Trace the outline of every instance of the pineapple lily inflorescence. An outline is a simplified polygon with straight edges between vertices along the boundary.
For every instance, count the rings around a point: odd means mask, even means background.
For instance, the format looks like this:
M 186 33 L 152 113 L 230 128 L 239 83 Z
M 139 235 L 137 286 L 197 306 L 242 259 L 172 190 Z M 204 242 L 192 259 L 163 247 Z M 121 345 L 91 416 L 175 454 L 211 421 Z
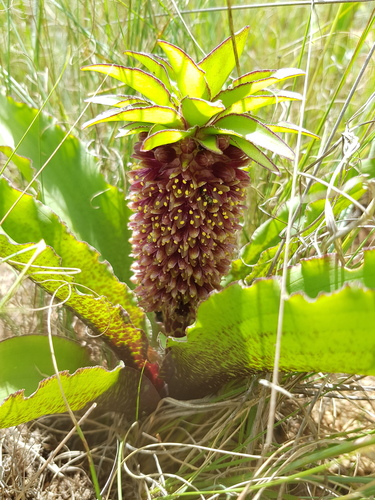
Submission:
M 117 79 L 141 93 L 143 97 L 124 95 L 95 96 L 88 101 L 114 106 L 86 123 L 86 127 L 100 122 L 119 121 L 127 122 L 119 131 L 118 137 L 139 133 L 133 156 L 139 162 L 130 173 L 130 207 L 135 212 L 131 219 L 134 280 L 140 303 L 146 311 L 161 312 L 167 335 L 184 336 L 186 327 L 193 322 L 198 304 L 212 291 L 219 288 L 221 279 L 228 271 L 236 246 L 236 237 L 243 208 L 248 175 L 243 168 L 253 161 L 270 170 L 277 171 L 276 164 L 258 148 L 265 148 L 274 153 L 289 158 L 293 157 L 292 151 L 274 132 L 296 131 L 296 127 L 283 124 L 267 126 L 252 116 L 255 109 L 282 101 L 300 100 L 301 96 L 293 92 L 269 92 L 262 90 L 277 82 L 303 74 L 301 70 L 290 68 L 286 69 L 253 71 L 233 80 L 226 88 L 221 89 L 235 66 L 232 41 L 229 37 L 197 64 L 181 49 L 165 41 L 157 42 L 167 56 L 167 61 L 155 55 L 129 51 L 124 53 L 142 63 L 151 73 L 140 69 L 108 64 L 93 65 L 82 68 L 103 73 Z M 238 54 L 243 51 L 249 28 L 245 27 L 234 36 Z

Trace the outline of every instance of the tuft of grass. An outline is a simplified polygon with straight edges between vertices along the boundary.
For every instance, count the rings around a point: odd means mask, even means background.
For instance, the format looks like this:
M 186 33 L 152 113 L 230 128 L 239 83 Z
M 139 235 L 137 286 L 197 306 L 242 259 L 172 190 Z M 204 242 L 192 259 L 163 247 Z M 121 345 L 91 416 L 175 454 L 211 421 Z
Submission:
M 275 392 L 275 408 L 270 408 L 270 375 L 259 374 L 241 383 L 232 384 L 214 397 L 185 403 L 165 398 L 154 414 L 137 423 L 114 422 L 87 419 L 81 427 L 90 445 L 103 499 L 174 498 L 231 499 L 365 498 L 375 494 L 373 457 L 374 381 L 320 374 L 286 375 L 278 382 L 282 389 Z M 282 175 L 278 178 L 255 166 L 250 173 L 252 180 L 242 242 L 247 243 L 260 224 L 279 217 L 280 211 L 295 193 L 297 214 L 303 200 L 315 194 L 324 181 L 338 196 L 326 196 L 327 208 L 307 232 L 296 226 L 292 214 L 289 226 L 289 251 L 282 246 L 272 261 L 270 272 L 282 274 L 284 264 L 296 263 L 305 257 L 334 251 L 346 266 L 360 265 L 363 248 L 374 244 L 373 211 L 365 216 L 358 206 L 339 213 L 332 210 L 347 181 L 360 175 L 367 190 L 359 205 L 373 209 L 375 82 L 374 49 L 375 40 L 373 4 L 364 1 L 298 5 L 293 2 L 249 5 L 242 1 L 231 5 L 231 18 L 235 31 L 248 23 L 252 28 L 244 55 L 239 62 L 242 73 L 260 68 L 301 67 L 307 71 L 306 98 L 303 116 L 299 105 L 280 103 L 272 114 L 264 116 L 270 123 L 284 119 L 299 123 L 321 137 L 321 141 L 289 137 L 288 144 L 299 149 L 299 161 L 294 167 L 279 158 Z M 0 85 L 3 92 L 39 109 L 43 106 L 68 132 L 85 106 L 84 99 L 98 90 L 102 79 L 96 74 L 82 74 L 79 67 L 96 62 L 128 63 L 123 50 L 155 52 L 157 38 L 168 39 L 199 59 L 231 33 L 227 5 L 219 9 L 216 1 L 112 0 L 41 1 L 23 0 L 1 0 L 0 61 Z M 73 424 L 68 417 L 56 417 L 33 424 L 54 439 L 52 449 L 62 442 L 69 447 L 57 453 L 38 445 L 31 481 L 27 482 L 27 464 L 20 459 L 25 448 L 33 449 L 36 438 L 22 429 L 1 432 L 0 485 L 10 498 L 43 498 L 53 473 L 47 466 L 43 472 L 37 457 L 51 456 L 75 494 L 95 498 L 88 479 L 88 493 L 83 493 L 74 482 L 74 471 L 86 477 L 88 469 L 81 443 L 75 435 L 64 441 Z M 98 158 L 100 167 L 110 181 L 125 189 L 132 145 L 131 140 L 114 141 L 115 131 L 98 125 L 95 130 L 83 132 L 78 128 L 73 132 L 88 141 L 88 149 Z M 25 303 L 39 309 L 45 305 L 44 295 L 22 284 L 2 317 L 2 338 L 11 331 L 45 327 L 46 314 L 25 311 Z M 57 317 L 61 329 L 71 330 L 72 317 L 68 314 Z M 304 92 L 303 79 L 285 85 L 288 90 Z M 267 443 L 267 420 L 272 422 L 271 442 Z M 10 177 L 16 175 L 10 164 L 3 173 Z M 100 110 L 92 104 L 90 111 L 94 117 Z M 0 269 L 1 280 L 6 278 L 3 264 Z M 69 49 L 71 55 L 61 76 Z M 107 81 L 101 91 L 110 90 Z

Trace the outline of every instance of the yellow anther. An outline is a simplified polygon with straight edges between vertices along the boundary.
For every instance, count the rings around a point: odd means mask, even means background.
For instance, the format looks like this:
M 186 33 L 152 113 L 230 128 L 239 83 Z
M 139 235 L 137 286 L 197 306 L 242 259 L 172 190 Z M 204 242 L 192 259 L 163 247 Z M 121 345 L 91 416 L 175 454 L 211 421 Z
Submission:
M 182 194 L 182 190 L 180 189 L 178 189 L 177 192 L 177 194 L 181 195 Z
M 188 190 L 185 190 L 185 194 L 187 197 L 190 193 Z
M 173 219 L 174 220 L 178 220 L 179 217 L 178 216 L 174 216 Z
M 181 181 L 185 184 L 188 182 L 186 181 L 188 180 L 184 179 Z
M 189 214 L 192 215 L 193 213 L 193 211 L 191 210 L 189 210 Z
M 218 203 L 218 200 L 214 199 L 213 200 L 212 199 L 213 203 Z
M 177 213 L 182 213 L 182 210 L 180 209 L 176 210 L 179 212 Z
M 160 201 L 156 201 L 155 204 L 157 206 L 161 205 L 160 204 Z
M 168 206 L 167 202 L 164 202 L 163 206 L 164 205 L 166 208 Z
M 181 220 L 180 223 L 180 225 L 182 225 L 186 222 L 182 220 Z
M 190 220 L 190 224 L 193 225 L 194 223 L 194 221 L 192 220 Z

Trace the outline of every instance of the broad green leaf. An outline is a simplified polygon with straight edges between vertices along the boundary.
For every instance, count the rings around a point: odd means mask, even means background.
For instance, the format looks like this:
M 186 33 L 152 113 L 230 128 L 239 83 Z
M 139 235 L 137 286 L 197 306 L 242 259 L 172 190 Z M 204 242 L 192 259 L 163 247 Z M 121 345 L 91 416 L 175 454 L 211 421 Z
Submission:
M 162 81 L 150 74 L 136 68 L 128 68 L 123 66 L 112 64 L 97 64 L 80 68 L 84 71 L 94 71 L 105 74 L 119 80 L 142 94 L 155 103 L 162 106 L 168 106 L 173 105 L 172 97 Z
M 24 195 L 6 218 L 2 227 L 6 234 L 0 234 L 0 257 L 4 259 L 30 247 L 34 243 L 44 240 L 49 247 L 40 254 L 27 272 L 27 276 L 72 309 L 80 316 L 82 320 L 104 336 L 106 340 L 117 349 L 121 358 L 142 367 L 147 357 L 147 338 L 142 330 L 144 323 L 144 314 L 135 304 L 132 292 L 114 276 L 110 267 L 106 262 L 100 262 L 100 255 L 86 243 L 76 239 L 49 208 L 36 201 L 29 195 Z M 2 217 L 19 197 L 20 192 L 9 185 L 4 178 L 0 180 L 0 217 Z M 33 254 L 31 250 L 13 257 L 8 263 L 19 270 L 24 268 Z
M 302 95 L 298 93 L 294 92 L 288 92 L 284 91 L 283 93 L 279 93 L 274 95 L 261 95 L 249 96 L 235 103 L 228 108 L 222 116 L 233 113 L 238 114 L 244 113 L 258 109 L 265 106 L 277 104 L 284 101 L 293 101 L 302 100 Z M 276 132 L 279 130 L 273 130 Z
M 211 295 L 199 308 L 196 323 L 187 330 L 187 341 L 168 341 L 170 351 L 162 368 L 168 383 L 171 397 L 196 397 L 208 394 L 228 380 L 257 371 L 273 370 L 280 299 L 280 283 L 278 279 L 257 280 L 250 288 L 235 283 L 221 292 Z M 365 288 L 357 283 L 330 294 L 321 293 L 314 301 L 299 293 L 287 298 L 284 305 L 283 328 L 280 362 L 280 371 L 319 371 L 375 375 L 375 290 Z
M 4 146 L 0 146 L 0 150 L 6 157 L 11 158 L 12 163 L 16 166 L 18 170 L 21 174 L 24 179 L 29 183 L 31 182 L 35 175 L 35 169 L 33 169 L 30 159 L 21 156 L 14 153 L 14 149 L 10 147 Z M 35 192 L 40 192 L 40 185 L 36 179 L 31 185 Z M 13 141 L 11 138 L 11 144 Z
M 198 66 L 205 71 L 205 77 L 213 97 L 219 92 L 234 68 L 236 63 L 233 48 L 232 37 L 229 37 L 220 44 L 207 55 L 203 60 L 198 63 Z M 250 28 L 248 25 L 234 35 L 238 57 L 240 57 L 244 49 Z
M 185 97 L 181 102 L 181 110 L 184 117 L 186 119 L 190 126 L 195 126 L 193 125 L 201 126 L 205 125 L 212 117 L 225 110 L 225 107 L 219 102 L 211 102 L 196 98 L 189 97 Z
M 170 43 L 161 40 L 157 43 L 163 50 L 167 56 L 174 72 L 175 79 L 182 96 L 186 96 L 206 99 L 210 98 L 208 87 L 204 76 L 205 72 L 180 48 Z
M 52 341 L 59 374 L 71 409 L 77 410 L 82 408 L 93 399 L 99 407 L 94 411 L 101 414 L 106 411 L 122 412 L 128 420 L 132 422 L 155 409 L 160 399 L 158 392 L 152 383 L 137 370 L 125 366 L 121 363 L 111 371 L 94 365 L 87 350 L 71 339 L 53 336 Z M 66 409 L 53 367 L 49 339 L 44 335 L 24 335 L 22 336 L 9 338 L 0 342 L 0 428 L 17 425 L 47 414 L 65 412 Z
M 225 134 L 236 136 L 244 139 L 256 145 L 264 148 L 289 159 L 293 159 L 294 154 L 287 144 L 274 133 L 268 129 L 265 125 L 252 117 L 244 115 L 236 115 L 232 114 L 218 119 L 214 122 L 213 127 L 203 127 L 201 132 L 208 134 L 210 133 L 215 134 L 215 127 L 225 130 Z
M 118 111 L 117 109 L 113 110 L 111 109 L 107 110 L 88 121 L 83 124 L 83 128 L 86 128 L 95 124 L 106 122 L 128 121 L 149 122 L 156 123 L 173 127 L 183 127 L 184 125 L 181 115 L 176 111 L 170 107 L 156 106 L 146 106 L 144 107 L 133 107 Z
M 163 64 L 157 60 L 149 54 L 140 52 L 129 51 L 125 51 L 124 54 L 129 56 L 139 61 L 161 81 L 162 81 L 169 91 L 171 91 L 171 84 L 169 80 L 168 73 Z
M 143 143 L 142 147 L 142 151 L 147 151 L 162 145 L 174 143 L 182 139 L 190 136 L 194 133 L 196 129 L 192 128 L 187 130 L 179 130 L 173 129 L 161 130 L 149 135 Z
M 28 397 L 24 396 L 23 390 L 20 390 L 10 395 L 3 403 L 0 407 L 0 428 L 10 427 L 21 424 L 42 416 L 49 414 L 64 413 L 67 409 L 56 375 L 41 381 L 35 393 Z M 66 400 L 68 401 L 70 408 L 74 411 L 83 409 L 89 402 L 95 400 L 113 386 L 118 380 L 122 365 L 120 365 L 111 372 L 100 366 L 80 368 L 72 374 L 67 371 L 62 372 L 59 376 Z
M 17 153 L 32 160 L 32 166 L 27 167 L 28 173 L 22 169 L 28 182 L 34 173 L 41 168 L 55 150 L 54 154 L 38 177 L 41 189 L 38 193 L 39 198 L 52 209 L 57 215 L 63 219 L 77 238 L 86 241 L 97 249 L 105 260 L 109 261 L 119 279 L 129 282 L 131 274 L 130 267 L 132 260 L 129 256 L 131 249 L 129 241 L 130 233 L 126 224 L 131 213 L 127 205 L 124 193 L 119 189 L 107 183 L 99 170 L 94 157 L 87 152 L 87 145 L 79 141 L 76 137 L 69 135 L 65 138 L 65 131 L 47 114 L 40 114 L 19 147 Z M 0 144 L 15 147 L 38 112 L 34 109 L 0 95 Z M 19 165 L 18 158 L 13 160 Z
M 306 259 L 302 260 L 299 264 L 290 269 L 288 274 L 287 285 L 288 293 L 304 292 L 308 296 L 315 299 L 321 292 L 329 293 L 334 292 L 348 284 L 362 283 L 367 288 L 375 289 L 375 248 L 365 250 L 363 263 L 360 267 L 353 269 L 344 268 L 338 265 L 337 258 L 333 253 L 320 258 Z
M 131 105 L 140 105 L 138 104 L 150 105 L 150 102 L 138 97 L 123 95 L 98 95 L 90 98 L 85 99 L 85 102 L 93 103 L 112 106 L 114 107 L 118 107 L 122 108 Z
M 246 284 L 251 284 L 255 279 L 269 277 L 271 272 L 271 265 L 272 267 L 272 275 L 277 275 L 282 267 L 283 259 L 285 255 L 285 245 L 281 250 L 281 242 L 278 245 L 268 248 L 262 252 L 257 261 L 255 265 L 251 266 L 251 272 L 246 276 L 245 281 Z M 297 250 L 300 242 L 293 240 L 289 247 L 289 255 L 293 255 Z M 275 258 L 277 255 L 277 261 L 275 264 Z
M 36 389 L 40 381 L 55 374 L 52 361 L 52 357 L 48 337 L 44 335 L 24 335 L 13 337 L 0 341 L 0 403 L 11 394 L 21 389 L 24 389 L 24 396 L 30 396 Z M 83 348 L 79 343 L 67 338 L 54 336 L 52 337 L 55 356 L 59 371 L 67 370 L 72 373 L 79 368 L 93 365 L 88 350 Z
M 315 139 L 320 139 L 320 137 L 315 134 L 314 134 L 306 129 L 302 128 L 297 125 L 291 123 L 285 122 L 281 122 L 277 124 L 267 124 L 267 127 L 271 130 L 276 133 L 292 133 L 296 134 L 300 133 L 303 135 L 311 137 Z
M 251 159 L 263 167 L 278 175 L 279 175 L 279 170 L 275 164 L 258 148 L 253 144 L 245 139 L 238 137 L 234 137 L 230 139 L 234 145 L 243 150 L 246 155 Z
M 125 136 L 137 134 L 141 132 L 148 131 L 149 131 L 153 124 L 149 123 L 135 122 L 129 122 L 131 123 L 125 125 L 120 128 L 116 136 L 116 138 L 125 137 Z
M 287 79 L 305 75 L 305 73 L 303 70 L 296 68 L 283 68 L 276 70 L 266 70 L 253 72 L 243 75 L 237 79 L 233 81 L 233 86 L 236 86 L 247 83 L 252 83 L 251 91 L 249 92 L 254 93 L 276 83 L 283 81 Z

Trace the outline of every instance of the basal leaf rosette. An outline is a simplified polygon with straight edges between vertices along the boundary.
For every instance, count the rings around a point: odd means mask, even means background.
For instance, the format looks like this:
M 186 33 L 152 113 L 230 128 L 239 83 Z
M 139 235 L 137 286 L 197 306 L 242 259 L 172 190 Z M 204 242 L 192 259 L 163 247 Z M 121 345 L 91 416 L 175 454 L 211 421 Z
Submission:
M 144 309 L 161 313 L 167 335 L 184 336 L 186 327 L 194 321 L 197 307 L 214 289 L 219 289 L 222 276 L 228 272 L 231 260 L 235 252 L 246 190 L 249 182 L 248 175 L 243 169 L 252 161 L 273 172 L 278 172 L 275 162 L 264 151 L 291 159 L 294 153 L 275 131 L 297 132 L 299 127 L 287 125 L 266 125 L 253 116 L 256 110 L 278 102 L 301 100 L 301 95 L 293 92 L 265 90 L 270 86 L 305 73 L 296 68 L 251 71 L 225 84 L 235 65 L 232 41 L 229 37 L 197 63 L 180 48 L 166 41 L 159 41 L 158 45 L 166 55 L 166 59 L 151 54 L 129 51 L 124 53 L 142 64 L 149 71 L 112 64 L 96 64 L 82 68 L 112 77 L 138 92 L 141 96 L 121 95 L 94 96 L 89 101 L 112 107 L 85 123 L 84 127 L 105 122 L 126 122 L 119 130 L 118 137 L 139 134 L 133 157 L 138 161 L 130 174 L 130 207 L 134 212 L 130 225 L 133 235 L 131 240 L 134 259 L 133 279 L 137 286 L 135 290 Z M 247 26 L 233 36 L 239 54 L 243 52 L 249 30 Z

